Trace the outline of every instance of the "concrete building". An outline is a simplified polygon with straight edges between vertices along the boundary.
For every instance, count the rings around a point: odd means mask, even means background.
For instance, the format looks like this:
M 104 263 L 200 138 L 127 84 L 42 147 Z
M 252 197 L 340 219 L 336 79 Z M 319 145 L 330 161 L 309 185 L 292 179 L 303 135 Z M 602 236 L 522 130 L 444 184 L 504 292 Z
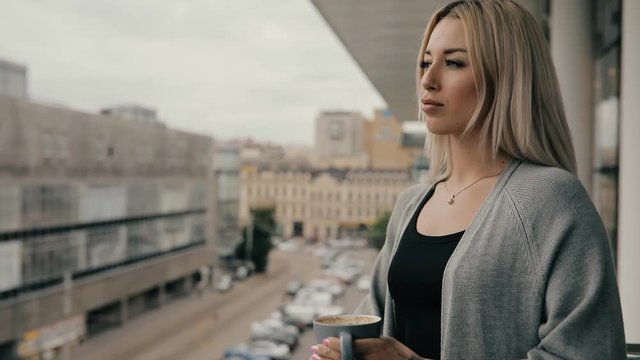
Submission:
M 215 221 L 216 224 L 217 254 L 222 257 L 231 255 L 236 247 L 242 240 L 238 219 L 240 195 L 240 152 L 238 146 L 232 143 L 217 143 L 215 148 L 214 163 L 214 169 L 217 187 L 217 198 L 216 205 L 217 209 Z
M 315 155 L 312 148 L 303 146 L 285 146 L 277 144 L 267 143 L 260 143 L 250 138 L 245 140 L 237 140 L 232 142 L 238 147 L 241 165 L 244 167 L 269 168 L 275 169 L 280 168 L 292 169 L 290 168 L 308 168 L 312 164 Z
M 248 167 L 241 172 L 240 213 L 240 221 L 244 224 L 248 223 L 250 209 L 257 207 L 275 207 L 276 220 L 284 238 L 299 237 L 323 241 L 348 235 L 354 235 L 373 223 L 383 213 L 391 210 L 399 193 L 412 183 L 409 170 L 386 170 L 308 169 L 277 170 Z
M 323 167 L 356 168 L 367 168 L 368 159 L 364 149 L 364 124 L 366 120 L 363 116 L 358 113 L 342 111 L 326 111 L 321 113 L 316 118 L 315 135 L 315 143 L 316 157 L 314 160 L 316 166 Z
M 211 264 L 215 256 L 212 235 L 215 212 L 209 205 L 215 201 L 211 167 L 212 138 L 169 129 L 159 122 L 147 123 L 47 106 L 0 95 L 0 359 L 12 359 L 17 354 L 24 358 L 37 359 L 68 348 L 64 345 L 115 326 L 187 292 L 198 275 L 200 268 Z
M 540 22 L 549 39 L 577 157 L 579 178 L 591 194 L 605 223 L 615 254 L 625 323 L 626 339 L 631 350 L 640 352 L 640 286 L 636 276 L 640 271 L 640 224 L 637 220 L 640 213 L 640 162 L 636 159 L 640 148 L 640 122 L 636 121 L 640 110 L 640 71 L 637 66 L 640 56 L 640 25 L 637 20 L 640 15 L 640 0 L 519 0 Z M 363 71 L 385 100 L 394 115 L 402 121 L 417 119 L 417 107 L 414 78 L 418 46 L 430 17 L 434 10 L 450 1 L 438 0 L 407 0 L 396 2 L 381 0 L 311 0 Z
M 22 99 L 28 99 L 28 94 L 27 67 L 23 65 L 0 59 L 0 95 L 2 95 Z
M 158 121 L 155 110 L 150 108 L 139 105 L 131 104 L 126 105 L 119 105 L 102 109 L 100 112 L 102 114 L 134 121 L 138 121 L 150 123 L 156 122 Z

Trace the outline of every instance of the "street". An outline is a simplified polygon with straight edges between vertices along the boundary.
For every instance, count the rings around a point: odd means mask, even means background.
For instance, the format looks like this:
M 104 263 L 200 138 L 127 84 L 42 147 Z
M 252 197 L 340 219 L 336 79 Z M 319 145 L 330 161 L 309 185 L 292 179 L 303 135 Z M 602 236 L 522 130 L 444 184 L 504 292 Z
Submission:
M 128 322 L 123 327 L 88 340 L 73 352 L 73 359 L 105 360 L 110 359 L 153 360 L 185 359 L 190 360 L 220 359 L 225 348 L 238 344 L 249 337 L 250 326 L 253 321 L 264 319 L 280 305 L 284 299 L 286 284 L 295 279 L 305 282 L 321 276 L 322 271 L 319 259 L 304 253 L 273 251 L 270 256 L 269 270 L 266 274 L 253 276 L 243 281 L 235 283 L 233 288 L 225 294 L 219 294 L 210 288 L 200 296 L 194 293 L 186 298 L 173 302 L 158 310 L 152 311 Z M 364 294 L 351 285 L 335 302 L 343 307 L 346 312 L 352 311 Z M 292 359 L 308 359 L 310 355 L 309 347 L 314 343 L 312 330 L 307 330 L 300 338 L 300 344 Z M 375 250 L 353 251 L 366 262 L 365 272 L 368 272 L 375 256 Z

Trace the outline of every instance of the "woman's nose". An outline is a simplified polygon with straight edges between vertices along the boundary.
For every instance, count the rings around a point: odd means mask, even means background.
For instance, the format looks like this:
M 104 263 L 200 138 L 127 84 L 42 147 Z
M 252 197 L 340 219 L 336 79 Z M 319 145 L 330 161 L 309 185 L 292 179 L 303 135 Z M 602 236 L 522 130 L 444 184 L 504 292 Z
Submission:
M 439 83 L 435 69 L 432 67 L 424 71 L 421 81 L 422 88 L 429 91 L 435 91 L 439 89 Z

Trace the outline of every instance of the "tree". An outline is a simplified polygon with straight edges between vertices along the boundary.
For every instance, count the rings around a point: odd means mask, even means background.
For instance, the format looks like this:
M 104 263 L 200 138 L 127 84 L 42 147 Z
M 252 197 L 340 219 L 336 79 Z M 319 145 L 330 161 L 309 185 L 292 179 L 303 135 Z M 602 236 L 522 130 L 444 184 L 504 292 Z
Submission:
M 390 212 L 385 212 L 381 217 L 377 219 L 375 223 L 370 227 L 368 234 L 369 245 L 380 250 L 384 244 L 386 236 L 386 231 L 391 214 Z
M 262 273 L 266 272 L 268 261 L 268 255 L 273 247 L 271 240 L 272 235 L 275 233 L 276 227 L 274 214 L 275 208 L 257 208 L 251 209 L 251 213 L 253 220 L 253 225 L 248 227 L 246 225 L 243 229 L 243 240 L 236 248 L 236 258 L 246 259 L 249 246 L 251 250 L 250 259 L 254 263 L 256 273 Z M 251 241 L 248 238 L 250 231 L 249 227 L 253 229 Z

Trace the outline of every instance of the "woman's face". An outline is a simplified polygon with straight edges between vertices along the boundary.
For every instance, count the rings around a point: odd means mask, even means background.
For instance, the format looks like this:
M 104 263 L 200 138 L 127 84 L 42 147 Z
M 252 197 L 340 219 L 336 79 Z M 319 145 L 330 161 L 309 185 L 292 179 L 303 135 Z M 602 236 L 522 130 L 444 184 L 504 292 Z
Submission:
M 443 135 L 449 134 L 458 135 L 464 131 L 476 107 L 478 95 L 472 70 L 469 59 L 468 49 L 461 20 L 453 18 L 444 18 L 435 27 L 429 40 L 421 65 L 424 71 L 421 81 L 421 109 L 424 113 L 428 130 L 434 134 Z

